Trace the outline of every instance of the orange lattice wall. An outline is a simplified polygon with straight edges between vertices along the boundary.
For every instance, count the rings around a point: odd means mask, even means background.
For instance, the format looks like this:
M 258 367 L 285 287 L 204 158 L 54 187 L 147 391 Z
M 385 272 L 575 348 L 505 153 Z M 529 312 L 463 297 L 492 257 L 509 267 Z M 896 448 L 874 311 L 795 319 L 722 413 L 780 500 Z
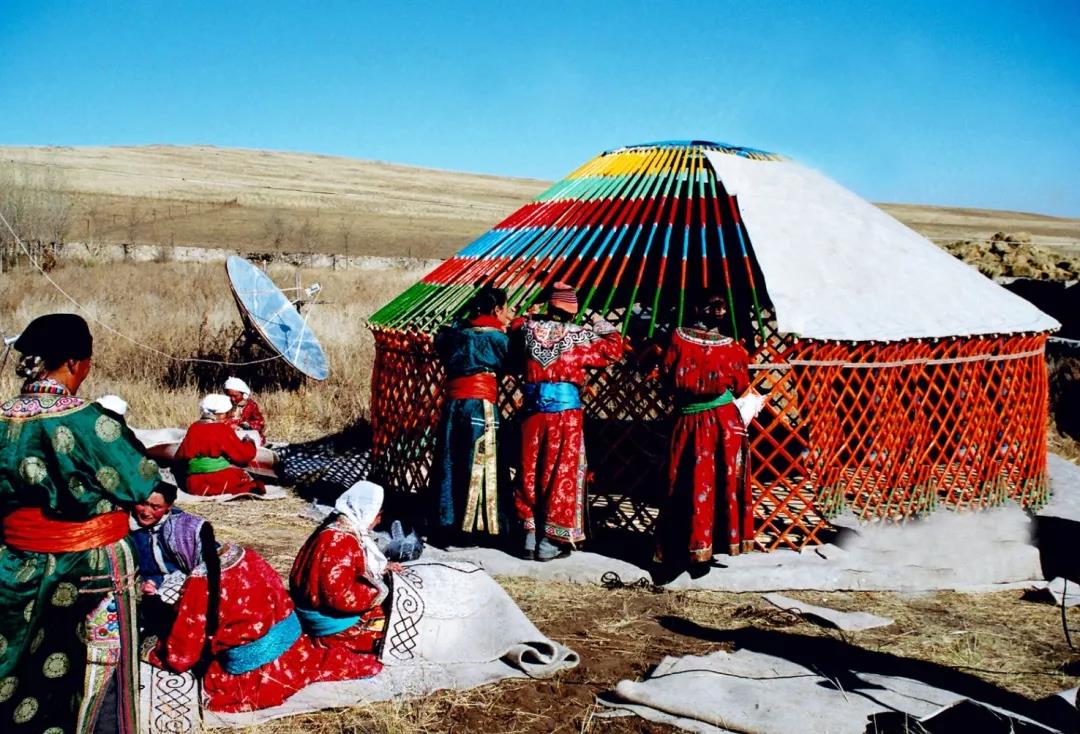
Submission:
M 751 469 L 759 549 L 800 548 L 825 541 L 829 517 L 848 507 L 862 518 L 904 519 L 942 505 L 960 509 L 988 507 L 1012 497 L 1027 508 L 1037 508 L 1047 500 L 1046 457 L 1047 374 L 1044 356 L 1046 334 L 875 343 L 829 343 L 811 340 L 775 340 L 754 356 L 753 387 L 769 399 L 751 427 Z M 670 402 L 632 361 L 597 373 L 585 388 L 587 446 L 591 471 L 590 500 L 592 528 L 610 527 L 650 531 L 666 479 L 664 463 Z M 378 471 L 383 482 L 396 491 L 424 492 L 432 459 L 433 437 L 441 406 L 442 372 L 427 335 L 376 329 L 376 357 L 372 385 L 372 415 Z M 511 416 L 517 405 L 516 384 L 509 378 L 504 385 L 503 415 Z

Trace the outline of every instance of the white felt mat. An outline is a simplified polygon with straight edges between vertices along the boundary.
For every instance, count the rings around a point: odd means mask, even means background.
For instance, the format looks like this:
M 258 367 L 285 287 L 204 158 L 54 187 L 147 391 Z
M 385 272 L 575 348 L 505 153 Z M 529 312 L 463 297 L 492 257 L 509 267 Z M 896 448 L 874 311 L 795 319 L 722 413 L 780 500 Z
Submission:
M 276 708 L 241 714 L 203 713 L 207 726 L 240 727 L 295 714 L 397 698 L 422 696 L 443 688 L 465 689 L 511 677 L 547 678 L 578 664 L 578 654 L 542 634 L 491 576 L 472 564 L 420 561 L 406 565 L 404 572 L 394 577 L 393 598 L 382 657 L 385 668 L 379 675 L 365 680 L 312 684 Z
M 705 153 L 729 194 L 734 194 L 775 308 L 780 331 L 813 338 L 852 340 L 893 340 L 906 338 L 1046 331 L 1060 328 L 1058 322 L 957 259 L 873 205 L 818 172 L 791 161 L 757 161 L 715 151 Z
M 914 679 L 852 670 L 843 680 L 835 680 L 793 661 L 741 648 L 733 653 L 719 651 L 706 656 L 666 657 L 645 681 L 620 681 L 613 693 L 600 699 L 600 703 L 619 711 L 629 711 L 651 720 L 695 732 L 751 732 L 755 734 L 787 734 L 810 731 L 838 734 L 866 734 L 870 715 L 902 711 L 916 718 L 928 717 L 966 698 L 960 694 Z M 1050 727 L 1038 727 L 1038 731 L 1055 732 Z
M 1033 539 L 1034 523 L 1027 513 L 1011 502 L 997 509 L 979 512 L 956 512 L 942 508 L 928 517 L 902 525 L 862 524 L 850 516 L 837 519 L 836 524 L 850 529 L 847 539 L 798 552 L 790 550 L 717 557 L 717 567 L 695 580 L 685 573 L 668 583 L 667 588 L 759 592 L 793 590 L 850 591 L 924 591 L 947 590 L 978 592 L 1028 588 L 1045 578 L 1040 552 Z M 524 560 L 494 549 L 452 549 L 447 551 L 431 548 L 424 552 L 429 557 L 474 561 L 496 576 L 523 576 L 546 580 L 597 584 L 607 572 L 615 572 L 625 583 L 649 576 L 649 570 L 626 561 L 589 552 L 574 552 L 570 557 L 546 563 Z M 1040 517 L 1060 517 L 1080 523 L 1080 467 L 1052 454 L 1047 459 L 1053 495 L 1049 504 L 1039 513 Z M 1069 584 L 1070 596 L 1080 585 Z

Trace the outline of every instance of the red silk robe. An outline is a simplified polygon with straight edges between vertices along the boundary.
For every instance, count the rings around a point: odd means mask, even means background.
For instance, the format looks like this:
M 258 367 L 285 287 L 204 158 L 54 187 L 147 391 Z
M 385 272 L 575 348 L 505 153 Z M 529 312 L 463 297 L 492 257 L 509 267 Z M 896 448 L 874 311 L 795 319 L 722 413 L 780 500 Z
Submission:
M 226 713 L 255 710 L 279 705 L 296 692 L 314 682 L 359 679 L 377 674 L 382 667 L 376 656 L 355 654 L 342 648 L 317 647 L 303 634 L 277 659 L 251 671 L 236 675 L 226 672 L 217 658 L 222 652 L 261 638 L 270 628 L 293 612 L 294 606 L 277 572 L 255 552 L 232 544 L 223 544 L 219 551 L 222 565 L 218 630 L 210 642 L 210 650 L 214 657 L 202 680 L 206 709 Z M 204 566 L 199 566 L 185 582 L 176 606 L 177 616 L 170 633 L 151 654 L 150 663 L 178 672 L 187 671 L 199 661 L 205 644 L 208 601 L 208 585 Z
M 665 560 L 676 561 L 688 555 L 692 562 L 708 562 L 719 548 L 733 554 L 752 549 L 754 537 L 752 502 L 747 474 L 747 432 L 735 404 L 731 403 L 693 414 L 681 415 L 677 406 L 691 402 L 706 402 L 729 390 L 737 398 L 749 387 L 748 355 L 745 349 L 732 339 L 701 330 L 682 328 L 676 330 L 665 356 L 663 368 L 675 392 L 676 416 L 670 444 L 669 497 L 660 517 L 658 531 L 658 555 Z M 718 509 L 722 519 L 720 523 L 715 522 Z
M 230 410 L 227 423 L 236 428 L 255 431 L 261 438 L 265 439 L 265 420 L 256 402 L 249 398 Z
M 550 413 L 529 413 L 522 422 L 522 456 L 521 479 L 515 493 L 515 508 L 527 532 L 539 531 L 552 540 L 563 543 L 575 543 L 584 540 L 585 479 L 587 470 L 583 429 L 583 411 L 579 408 Z M 622 337 L 615 330 L 599 333 L 590 327 L 543 320 L 527 320 L 520 325 L 525 354 L 524 383 L 567 382 L 582 387 L 588 378 L 586 369 L 604 367 L 621 359 L 624 350 Z
M 362 546 L 346 520 L 340 517 L 310 536 L 298 553 L 290 573 L 290 585 L 291 595 L 298 607 L 319 611 L 332 616 L 360 615 L 361 619 L 358 623 L 340 633 L 312 638 L 314 644 L 321 647 L 339 647 L 359 653 L 373 652 L 382 638 L 385 625 L 385 614 L 381 605 L 387 593 L 365 578 L 365 556 Z
M 254 479 L 240 467 L 250 463 L 256 456 L 257 448 L 254 443 L 240 439 L 228 423 L 198 421 L 190 426 L 176 453 L 176 459 L 186 461 L 201 457 L 224 457 L 235 465 L 207 474 L 188 474 L 185 491 L 197 495 L 241 494 L 251 492 L 260 492 L 264 489 L 262 483 Z

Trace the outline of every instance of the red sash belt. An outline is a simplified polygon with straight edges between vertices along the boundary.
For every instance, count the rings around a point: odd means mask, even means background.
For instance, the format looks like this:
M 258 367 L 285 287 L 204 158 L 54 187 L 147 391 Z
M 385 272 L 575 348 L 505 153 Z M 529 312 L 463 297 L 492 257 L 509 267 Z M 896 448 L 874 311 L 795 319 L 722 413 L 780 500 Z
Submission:
M 480 399 L 495 403 L 498 396 L 498 386 L 494 373 L 480 373 L 472 375 L 453 378 L 447 382 L 448 399 Z
M 63 521 L 51 519 L 45 516 L 40 508 L 19 508 L 5 516 L 2 523 L 4 542 L 16 549 L 29 552 L 52 553 L 74 552 L 107 546 L 123 539 L 129 532 L 129 515 L 123 511 L 114 511 L 97 516 L 85 521 Z

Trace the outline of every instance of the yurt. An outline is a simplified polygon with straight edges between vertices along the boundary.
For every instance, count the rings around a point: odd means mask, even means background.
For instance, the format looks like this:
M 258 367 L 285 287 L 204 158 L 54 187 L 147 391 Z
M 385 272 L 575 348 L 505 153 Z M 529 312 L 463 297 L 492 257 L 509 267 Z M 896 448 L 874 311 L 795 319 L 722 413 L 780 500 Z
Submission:
M 649 372 L 673 327 L 683 325 L 700 299 L 721 293 L 729 305 L 730 331 L 752 353 L 752 387 L 767 400 L 750 427 L 750 466 L 758 549 L 799 548 L 824 541 L 833 515 L 849 511 L 866 520 L 901 520 L 941 507 L 976 510 L 1011 500 L 1035 509 L 1048 499 L 1046 461 L 1047 374 L 1043 348 L 1058 323 L 875 207 L 819 173 L 775 153 L 703 141 L 670 141 L 616 148 L 594 158 L 498 224 L 374 314 L 370 321 L 376 344 L 371 406 L 376 465 L 383 482 L 397 491 L 425 492 L 444 375 L 432 349 L 432 335 L 459 316 L 478 287 L 488 284 L 506 288 L 516 309 L 525 310 L 549 282 L 566 281 L 578 288 L 583 319 L 598 314 L 622 330 L 633 348 L 622 364 L 594 373 L 584 393 L 589 474 L 589 524 L 593 530 L 650 531 L 663 490 L 671 400 Z M 512 375 L 503 389 L 503 415 L 510 419 L 520 398 Z

